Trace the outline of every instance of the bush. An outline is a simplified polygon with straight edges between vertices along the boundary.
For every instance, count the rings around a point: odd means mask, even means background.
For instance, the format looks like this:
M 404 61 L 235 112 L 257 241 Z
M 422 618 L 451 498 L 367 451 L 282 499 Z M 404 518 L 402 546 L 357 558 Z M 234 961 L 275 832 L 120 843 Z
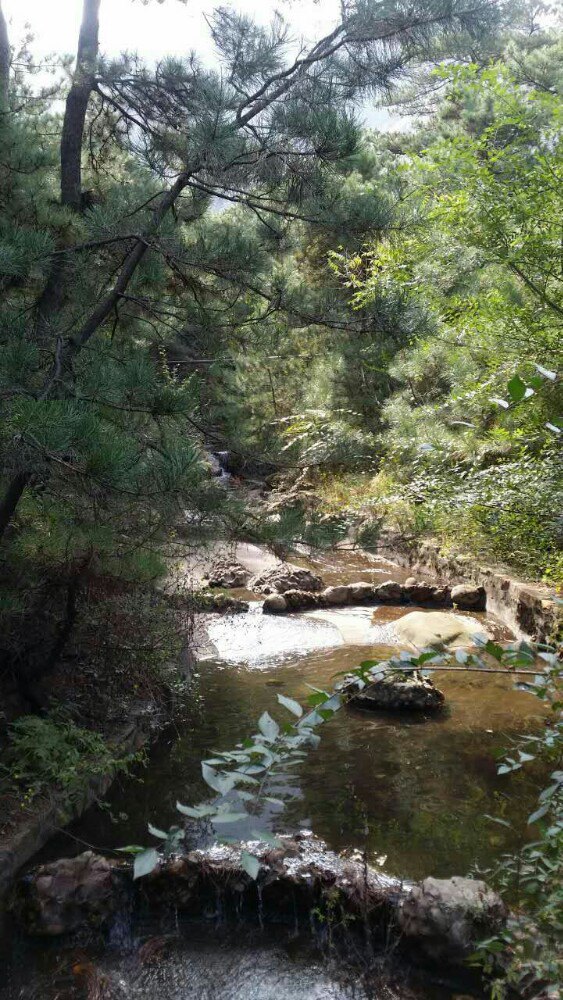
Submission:
M 81 728 L 58 711 L 43 717 L 28 715 L 19 717 L 9 728 L 9 741 L 6 757 L 6 764 L 2 765 L 5 781 L 23 791 L 26 801 L 43 792 L 55 788 L 61 789 L 71 797 L 83 787 L 85 780 L 95 775 L 110 774 L 118 770 L 128 770 L 132 763 L 140 759 L 139 753 L 118 754 L 104 739 L 100 733 Z

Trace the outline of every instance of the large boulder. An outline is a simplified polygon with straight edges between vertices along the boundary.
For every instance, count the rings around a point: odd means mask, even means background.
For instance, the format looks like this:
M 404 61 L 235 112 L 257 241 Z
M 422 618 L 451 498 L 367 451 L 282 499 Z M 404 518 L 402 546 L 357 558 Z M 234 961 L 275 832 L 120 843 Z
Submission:
M 288 563 L 284 563 L 265 571 L 251 578 L 248 583 L 248 588 L 256 593 L 271 594 L 275 593 L 284 594 L 290 590 L 317 592 L 321 591 L 323 587 L 323 582 L 321 578 L 309 570 L 298 567 Z
M 206 579 L 209 587 L 214 588 L 225 588 L 229 589 L 234 588 L 245 587 L 251 576 L 251 572 L 238 561 L 225 559 L 215 562 L 206 575 L 204 579 Z
M 479 622 L 455 614 L 451 612 L 435 611 L 413 611 L 394 622 L 395 631 L 401 641 L 407 643 L 417 649 L 421 649 L 437 646 L 445 646 L 449 648 L 461 648 L 474 645 L 474 637 L 476 633 L 485 634 L 485 631 Z
M 500 896 L 481 881 L 456 876 L 449 879 L 426 878 L 421 884 L 413 886 L 409 894 L 399 907 L 399 925 L 407 942 L 416 946 L 429 959 L 456 964 L 463 961 L 474 949 L 480 939 L 488 938 L 502 928 L 508 915 L 507 909 Z
M 11 906 L 19 922 L 28 933 L 46 936 L 58 936 L 84 927 L 99 928 L 107 924 L 114 914 L 120 895 L 117 890 L 112 867 L 106 858 L 88 851 L 74 858 L 66 858 L 42 865 L 19 881 L 12 897 Z
M 451 593 L 451 599 L 455 606 L 461 610 L 486 610 L 486 592 L 484 587 L 471 584 L 461 584 L 452 588 Z
M 445 700 L 443 692 L 429 679 L 423 677 L 418 671 L 404 672 L 391 671 L 383 677 L 368 683 L 361 690 L 357 678 L 352 675 L 345 677 L 339 688 L 350 696 L 349 703 L 355 707 L 373 710 L 408 711 L 416 711 L 437 712 L 443 707 Z

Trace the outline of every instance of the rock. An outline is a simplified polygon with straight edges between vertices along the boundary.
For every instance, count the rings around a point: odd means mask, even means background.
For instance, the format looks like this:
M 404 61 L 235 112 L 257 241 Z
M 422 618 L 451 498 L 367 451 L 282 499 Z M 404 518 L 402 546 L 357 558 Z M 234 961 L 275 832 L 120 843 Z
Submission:
M 486 592 L 484 587 L 471 584 L 461 584 L 452 588 L 451 593 L 451 598 L 455 606 L 461 610 L 486 610 Z
M 288 606 L 284 596 L 277 594 L 273 594 L 266 597 L 263 603 L 263 613 L 274 614 L 281 614 L 287 612 Z
M 314 592 L 320 592 L 323 587 L 323 580 L 309 570 L 285 563 L 263 572 L 251 578 L 248 583 L 249 589 L 255 592 L 267 594 L 277 593 L 284 594 L 289 590 L 296 590 Z
M 419 581 L 414 578 L 410 578 L 404 585 L 404 592 L 407 599 L 416 604 L 434 602 L 437 587 L 430 584 Z
M 283 596 L 289 610 L 293 611 L 302 610 L 318 607 L 319 603 L 319 595 L 307 591 L 295 589 L 286 591 Z
M 341 606 L 349 603 L 350 593 L 348 586 L 333 586 L 327 588 L 321 593 L 322 602 L 329 606 Z
M 207 612 L 217 612 L 223 614 L 235 614 L 247 612 L 249 608 L 248 602 L 237 599 L 225 594 L 216 594 L 202 593 L 196 596 L 195 606 L 198 611 Z
M 232 588 L 245 587 L 252 573 L 236 560 L 220 560 L 213 564 L 206 576 L 208 586 L 212 588 L 223 587 L 228 589 Z
M 374 596 L 376 601 L 388 603 L 401 603 L 405 596 L 403 588 L 399 583 L 390 580 L 378 585 L 374 589 Z
M 433 611 L 414 611 L 397 620 L 394 624 L 394 628 L 400 640 L 408 643 L 416 649 L 423 649 L 428 647 L 444 645 L 450 648 L 460 648 L 474 645 L 474 637 L 476 633 L 485 634 L 485 630 L 479 622 L 449 612 Z
M 509 913 L 501 898 L 482 881 L 459 877 L 447 879 L 436 879 L 431 877 L 413 887 L 399 909 L 399 925 L 408 943 L 415 943 L 426 956 L 436 961 L 444 961 L 455 964 L 461 962 L 473 951 L 478 940 L 488 938 L 502 928 Z
M 443 692 L 429 679 L 422 677 L 418 671 L 401 673 L 391 672 L 381 679 L 368 683 L 366 687 L 360 690 L 356 678 L 352 675 L 344 679 L 339 689 L 350 694 L 357 687 L 357 694 L 351 694 L 350 703 L 355 707 L 376 710 L 388 710 L 397 711 L 406 710 L 435 712 L 443 707 L 445 700 Z
M 66 858 L 42 865 L 20 880 L 16 887 L 11 902 L 11 907 L 19 922 L 28 933 L 46 936 L 55 936 L 67 933 L 81 927 L 99 928 L 108 923 L 116 908 L 120 895 L 116 888 L 112 866 L 105 858 L 88 851 L 74 858 Z
M 434 594 L 433 603 L 440 606 L 448 607 L 452 607 L 451 589 L 445 585 L 434 587 Z
M 355 604 L 365 604 L 373 602 L 375 599 L 374 585 L 363 582 L 348 584 L 349 598 L 350 603 Z

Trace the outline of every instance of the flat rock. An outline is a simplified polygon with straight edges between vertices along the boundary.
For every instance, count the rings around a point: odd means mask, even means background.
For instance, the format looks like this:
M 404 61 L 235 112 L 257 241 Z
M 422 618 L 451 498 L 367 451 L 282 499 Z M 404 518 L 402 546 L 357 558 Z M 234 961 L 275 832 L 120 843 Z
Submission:
M 296 590 L 314 592 L 320 592 L 323 587 L 323 582 L 320 577 L 308 570 L 286 563 L 267 570 L 251 578 L 248 582 L 248 588 L 256 593 L 271 594 L 275 593 L 284 594 L 289 590 Z
M 485 634 L 485 628 L 478 622 L 455 614 L 451 612 L 437 611 L 414 611 L 397 620 L 393 625 L 400 640 L 408 643 L 418 649 L 423 649 L 431 646 L 442 645 L 452 648 L 468 647 L 474 645 L 474 637 L 476 633 Z

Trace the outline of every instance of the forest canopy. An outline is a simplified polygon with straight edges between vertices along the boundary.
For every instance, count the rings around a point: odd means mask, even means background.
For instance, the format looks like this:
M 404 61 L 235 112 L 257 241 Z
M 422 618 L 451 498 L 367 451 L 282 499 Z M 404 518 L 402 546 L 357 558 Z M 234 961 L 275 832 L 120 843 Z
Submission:
M 230 7 L 217 8 L 209 22 L 217 60 L 206 66 L 194 52 L 150 63 L 136 53 L 108 59 L 99 49 L 100 0 L 85 0 L 76 57 L 45 85 L 28 40 L 16 53 L 1 16 L 1 121 L 0 381 L 1 429 L 0 540 L 7 663 L 34 662 L 22 633 L 42 609 L 31 646 L 52 651 L 32 668 L 40 672 L 57 657 L 83 582 L 93 576 L 143 583 L 158 578 L 175 547 L 207 537 L 261 537 L 272 542 L 335 540 L 359 516 L 368 521 L 365 540 L 390 521 L 408 535 L 432 534 L 452 543 L 451 510 L 456 509 L 455 544 L 505 562 L 526 575 L 553 580 L 561 573 L 561 401 L 557 359 L 561 333 L 561 33 L 524 3 L 421 0 L 413 5 L 346 2 L 323 38 L 300 48 L 282 14 L 264 28 Z M 314 513 L 299 498 L 272 517 L 221 488 L 209 472 L 209 452 L 227 450 L 241 469 L 270 479 L 282 490 L 297 482 L 323 495 Z M 391 105 L 407 125 L 398 131 L 372 131 L 363 126 L 358 106 L 368 98 Z

